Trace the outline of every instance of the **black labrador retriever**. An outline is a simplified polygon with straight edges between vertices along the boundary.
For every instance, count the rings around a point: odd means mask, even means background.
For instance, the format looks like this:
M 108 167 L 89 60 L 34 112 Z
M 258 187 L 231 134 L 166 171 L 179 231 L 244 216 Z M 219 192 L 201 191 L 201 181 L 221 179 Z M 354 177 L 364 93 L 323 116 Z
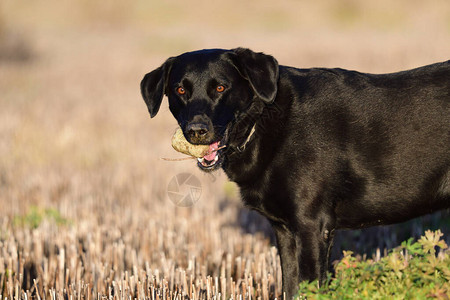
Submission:
M 289 299 L 297 293 L 298 283 L 304 280 L 325 280 L 334 230 L 339 229 L 353 229 L 400 222 L 441 209 L 450 208 L 450 61 L 435 64 L 399 73 L 376 75 L 347 70 L 318 68 L 302 69 L 279 65 L 272 56 L 241 48 L 230 50 L 214 49 L 191 52 L 170 58 L 160 67 L 145 75 L 141 83 L 141 92 L 152 118 L 157 114 L 164 94 L 168 96 L 170 110 L 182 129 L 187 140 L 191 143 L 209 145 L 212 152 L 198 159 L 198 166 L 206 172 L 222 168 L 230 179 L 238 184 L 244 203 L 267 217 L 275 231 L 282 266 L 283 290 Z

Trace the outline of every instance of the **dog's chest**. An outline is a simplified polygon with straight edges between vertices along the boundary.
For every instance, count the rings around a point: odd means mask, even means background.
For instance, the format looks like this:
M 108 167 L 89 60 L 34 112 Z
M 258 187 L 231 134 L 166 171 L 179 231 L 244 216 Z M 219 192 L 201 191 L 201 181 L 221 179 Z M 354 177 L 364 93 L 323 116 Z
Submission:
M 246 187 L 241 187 L 241 198 L 245 206 L 249 208 L 257 211 L 267 218 L 269 221 L 279 223 L 285 223 L 290 217 L 295 218 L 296 208 L 293 202 L 289 200 L 289 197 L 284 196 L 280 190 L 277 196 L 277 191 L 270 190 L 258 189 L 254 189 Z

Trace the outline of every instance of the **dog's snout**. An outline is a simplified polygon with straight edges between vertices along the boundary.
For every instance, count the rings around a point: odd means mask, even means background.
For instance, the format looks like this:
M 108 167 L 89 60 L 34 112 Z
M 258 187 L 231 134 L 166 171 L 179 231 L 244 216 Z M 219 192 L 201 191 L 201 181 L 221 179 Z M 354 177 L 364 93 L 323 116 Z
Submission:
M 189 124 L 186 129 L 186 131 L 189 136 L 192 140 L 200 140 L 206 136 L 208 134 L 209 130 L 207 125 L 200 123 L 192 123 L 194 124 Z

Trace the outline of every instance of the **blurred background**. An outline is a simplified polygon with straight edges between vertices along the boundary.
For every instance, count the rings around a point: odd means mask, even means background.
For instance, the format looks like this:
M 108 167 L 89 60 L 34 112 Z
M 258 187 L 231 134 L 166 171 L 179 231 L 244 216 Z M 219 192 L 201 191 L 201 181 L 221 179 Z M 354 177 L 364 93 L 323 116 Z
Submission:
M 97 246 L 90 250 L 92 263 L 112 261 L 111 255 L 122 244 L 130 261 L 118 267 L 117 273 L 149 263 L 151 268 L 167 275 L 170 269 L 189 268 L 190 259 L 195 256 L 203 274 L 220 274 L 224 257 L 254 260 L 257 252 L 270 260 L 274 242 L 271 230 L 264 219 L 242 207 L 236 188 L 221 171 L 211 175 L 198 172 L 194 161 L 170 162 L 159 159 L 181 157 L 170 147 L 170 139 L 177 126 L 164 100 L 160 113 L 151 121 L 140 93 L 139 84 L 144 74 L 159 66 L 170 56 L 197 49 L 246 47 L 275 56 L 280 64 L 302 67 L 338 67 L 373 73 L 394 72 L 450 59 L 450 2 L 446 0 L 360 1 L 356 0 L 306 1 L 283 0 L 177 1 L 114 1 L 25 1 L 1 0 L 0 6 L 0 237 L 4 253 L 21 253 L 23 262 L 38 262 L 33 275 L 43 274 L 42 259 L 52 257 L 52 251 L 44 251 L 49 243 L 57 248 L 73 243 L 86 247 L 85 242 Z M 339 232 L 333 256 L 337 260 L 345 249 L 370 256 L 376 250 L 394 247 L 409 237 L 421 235 L 426 228 L 442 229 L 449 242 L 450 217 L 447 211 L 399 225 L 374 228 L 361 231 Z M 167 198 L 167 185 L 174 176 L 182 172 L 194 174 L 202 183 L 201 199 L 191 208 L 178 208 Z M 280 280 L 275 276 L 271 293 L 276 293 Z M 74 249 L 74 259 L 83 256 Z M 279 272 L 275 263 L 273 273 Z M 229 274 L 240 275 L 236 270 Z

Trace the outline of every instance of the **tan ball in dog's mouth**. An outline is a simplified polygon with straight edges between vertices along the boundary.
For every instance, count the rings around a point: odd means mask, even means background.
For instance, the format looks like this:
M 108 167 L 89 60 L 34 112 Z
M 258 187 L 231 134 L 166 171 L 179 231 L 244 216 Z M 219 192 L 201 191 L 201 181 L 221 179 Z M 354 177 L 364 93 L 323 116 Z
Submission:
M 172 138 L 172 146 L 176 151 L 195 157 L 200 158 L 206 156 L 210 151 L 210 145 L 195 145 L 188 142 L 184 136 L 183 132 L 180 127 L 175 133 Z
M 220 147 L 220 141 L 214 142 L 208 145 L 195 145 L 188 142 L 185 137 L 180 127 L 175 133 L 172 138 L 172 147 L 177 151 L 188 155 L 194 157 L 196 157 L 198 161 L 202 168 L 210 168 L 214 166 L 219 160 L 219 155 L 218 150 L 227 147 L 224 145 Z

